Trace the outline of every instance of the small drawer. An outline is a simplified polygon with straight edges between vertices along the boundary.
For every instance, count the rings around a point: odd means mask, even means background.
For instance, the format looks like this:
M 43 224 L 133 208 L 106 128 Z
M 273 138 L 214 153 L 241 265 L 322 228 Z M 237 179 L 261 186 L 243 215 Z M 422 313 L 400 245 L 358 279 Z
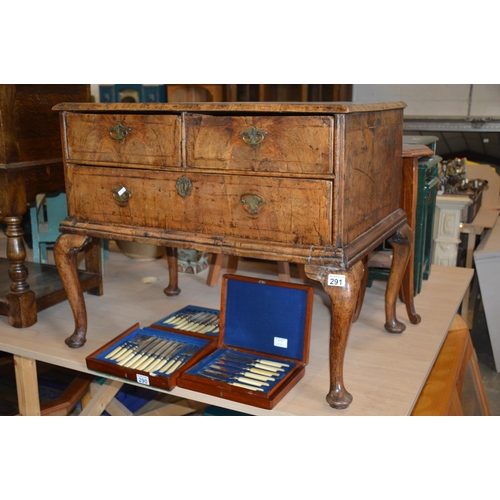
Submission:
M 161 167 L 180 167 L 181 163 L 180 148 L 180 117 L 175 115 L 142 115 L 66 113 L 65 117 L 67 136 L 67 157 L 68 161 L 99 162 L 118 164 L 124 166 L 135 165 Z
M 146 227 L 226 237 L 231 237 L 298 245 L 331 246 L 332 236 L 331 208 L 333 181 L 269 177 L 259 178 L 244 175 L 190 174 L 113 168 L 91 167 L 68 164 L 67 191 L 71 217 L 106 224 L 117 224 L 135 227 Z
M 333 118 L 329 116 L 215 116 L 196 114 L 185 114 L 186 158 L 187 167 L 261 172 L 302 173 L 327 174 L 333 171 Z

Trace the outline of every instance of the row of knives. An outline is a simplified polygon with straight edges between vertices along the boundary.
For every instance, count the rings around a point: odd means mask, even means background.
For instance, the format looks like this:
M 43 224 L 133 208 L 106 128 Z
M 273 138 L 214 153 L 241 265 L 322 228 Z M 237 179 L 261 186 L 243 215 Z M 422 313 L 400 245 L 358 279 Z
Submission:
M 114 349 L 104 357 L 108 362 L 113 362 L 122 367 L 145 372 L 152 374 L 169 375 L 178 369 L 190 359 L 201 347 L 201 346 L 178 340 L 152 335 L 138 334 L 132 339 L 125 342 Z
M 169 317 L 163 321 L 163 324 L 173 328 L 191 332 L 215 334 L 219 332 L 219 314 L 211 311 L 202 311 L 195 309 L 188 309 Z
M 281 380 L 289 373 L 293 366 L 291 363 L 287 363 L 279 362 L 227 349 L 222 351 L 214 360 L 200 368 L 194 368 L 190 370 L 191 374 L 213 380 L 222 382 L 249 390 L 267 393 Z

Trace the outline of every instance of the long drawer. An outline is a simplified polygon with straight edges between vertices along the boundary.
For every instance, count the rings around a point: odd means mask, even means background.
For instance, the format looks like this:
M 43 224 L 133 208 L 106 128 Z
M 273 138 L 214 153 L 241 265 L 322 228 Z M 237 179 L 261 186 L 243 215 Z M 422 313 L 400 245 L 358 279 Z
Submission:
M 271 177 L 260 178 L 244 175 L 204 174 L 166 172 L 131 169 L 108 168 L 67 164 L 67 192 L 71 218 L 107 224 L 121 224 L 133 227 L 148 227 L 224 236 L 228 236 L 302 245 L 330 245 L 332 240 L 332 197 L 333 181 Z
M 138 165 L 155 168 L 160 167 L 181 167 L 181 151 L 180 142 L 181 118 L 177 115 L 92 114 L 78 113 L 66 113 L 64 117 L 66 130 L 66 153 L 68 161 L 101 162 L 119 164 L 123 167 Z
M 265 172 L 330 174 L 333 170 L 333 157 L 334 153 L 333 140 L 334 121 L 331 116 L 216 116 L 197 114 L 185 114 L 186 167 L 191 167 L 243 171 Z

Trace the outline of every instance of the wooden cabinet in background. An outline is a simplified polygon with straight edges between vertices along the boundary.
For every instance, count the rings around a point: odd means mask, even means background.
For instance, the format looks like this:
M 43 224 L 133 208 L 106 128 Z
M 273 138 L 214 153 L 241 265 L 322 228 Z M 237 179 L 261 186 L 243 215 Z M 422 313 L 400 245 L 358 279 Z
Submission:
M 236 101 L 287 102 L 325 102 L 352 101 L 352 84 L 233 84 L 228 86 L 228 100 Z
M 59 192 L 65 189 L 59 117 L 51 108 L 60 102 L 88 102 L 90 98 L 90 85 L 64 85 L 6 84 L 0 86 L 0 219 L 5 225 L 5 233 L 7 237 L 7 260 L 0 258 L 0 314 L 7 315 L 10 326 L 21 328 L 33 325 L 37 319 L 37 312 L 66 298 L 55 267 L 25 263 L 26 253 L 21 226 L 22 216 L 28 209 L 29 203 L 35 200 L 37 194 Z M 97 275 L 92 287 L 101 280 Z
M 336 102 L 343 101 L 347 102 L 352 100 L 352 84 L 346 84 L 166 84 L 167 102 L 171 103 L 176 102 Z

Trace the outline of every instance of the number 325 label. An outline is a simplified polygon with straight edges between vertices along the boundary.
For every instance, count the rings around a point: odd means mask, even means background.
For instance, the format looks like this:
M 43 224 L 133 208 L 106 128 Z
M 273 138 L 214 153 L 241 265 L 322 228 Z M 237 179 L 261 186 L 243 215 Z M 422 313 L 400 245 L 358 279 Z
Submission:
M 329 274 L 327 280 L 328 286 L 344 287 L 345 285 L 345 275 Z

